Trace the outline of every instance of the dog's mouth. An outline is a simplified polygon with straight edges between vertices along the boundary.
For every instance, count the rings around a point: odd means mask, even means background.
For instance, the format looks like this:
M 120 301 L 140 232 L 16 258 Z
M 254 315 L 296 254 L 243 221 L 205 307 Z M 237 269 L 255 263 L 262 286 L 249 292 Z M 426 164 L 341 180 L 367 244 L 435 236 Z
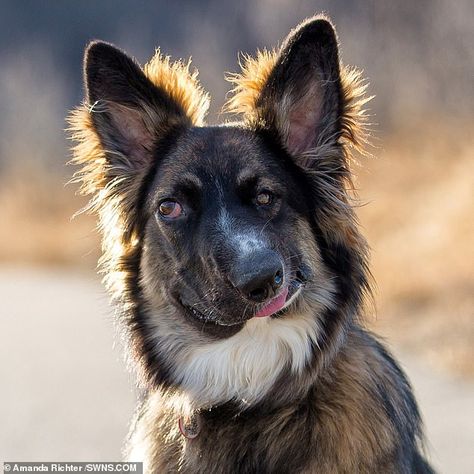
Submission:
M 179 301 L 184 310 L 186 315 L 194 320 L 204 324 L 208 323 L 220 326 L 236 326 L 241 325 L 251 318 L 279 317 L 283 316 L 300 295 L 307 279 L 301 271 L 298 271 L 295 277 L 291 279 L 287 285 L 281 290 L 278 295 L 248 313 L 234 319 L 226 318 L 221 312 L 214 308 L 202 310 L 195 304 L 189 304 L 180 297 Z
M 289 285 L 284 288 L 277 296 L 269 301 L 255 313 L 254 317 L 261 318 L 272 316 L 281 316 L 297 298 L 301 291 L 304 284 L 301 280 L 295 280 L 297 279 L 290 281 Z
M 195 305 L 190 305 L 186 303 L 182 300 L 180 300 L 181 305 L 184 309 L 187 316 L 193 319 L 204 324 L 216 325 L 221 326 L 235 326 L 242 325 L 245 319 L 229 320 L 225 319 L 219 314 L 214 310 L 202 311 L 197 309 Z

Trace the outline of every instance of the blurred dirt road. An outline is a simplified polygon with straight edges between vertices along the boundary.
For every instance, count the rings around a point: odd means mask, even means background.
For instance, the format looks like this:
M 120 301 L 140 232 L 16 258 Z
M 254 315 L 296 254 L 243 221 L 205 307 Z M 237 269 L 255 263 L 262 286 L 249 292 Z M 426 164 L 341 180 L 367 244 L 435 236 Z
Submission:
M 133 411 L 135 398 L 132 377 L 126 373 L 119 348 L 115 347 L 112 314 L 99 281 L 90 275 L 61 270 L 41 270 L 13 267 L 0 267 L 0 463 L 6 461 L 119 461 L 121 449 Z M 393 348 L 412 381 L 425 421 L 432 464 L 444 473 L 469 474 L 474 473 L 474 384 L 448 378 L 432 371 L 408 354 L 400 352 Z

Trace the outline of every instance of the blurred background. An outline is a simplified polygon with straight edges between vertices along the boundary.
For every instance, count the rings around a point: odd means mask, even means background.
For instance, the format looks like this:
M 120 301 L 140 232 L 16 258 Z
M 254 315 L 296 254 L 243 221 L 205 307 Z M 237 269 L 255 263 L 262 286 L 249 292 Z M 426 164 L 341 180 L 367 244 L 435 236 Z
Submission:
M 65 185 L 74 170 L 66 164 L 70 157 L 64 118 L 83 98 L 81 61 L 85 45 L 95 37 L 117 44 L 144 64 L 158 47 L 175 58 L 192 58 L 203 85 L 213 96 L 209 121 L 216 124 L 229 87 L 222 73 L 238 71 L 238 52 L 254 53 L 257 48 L 274 47 L 301 19 L 322 11 L 331 16 L 339 32 L 344 63 L 360 66 L 369 80 L 369 93 L 377 96 L 370 104 L 374 125 L 373 158 L 363 158 L 357 169 L 361 223 L 372 247 L 372 269 L 377 282 L 375 310 L 367 315 L 368 325 L 387 338 L 411 378 L 427 424 L 430 457 L 441 472 L 474 473 L 474 277 L 473 273 L 474 159 L 474 9 L 471 0 L 419 0 L 413 3 L 400 0 L 330 0 L 153 1 L 52 2 L 0 0 L 0 461 L 118 460 L 134 404 L 133 377 L 126 373 L 112 324 L 112 313 L 95 271 L 99 248 L 93 217 L 83 215 L 71 221 L 71 216 L 85 204 L 74 185 Z

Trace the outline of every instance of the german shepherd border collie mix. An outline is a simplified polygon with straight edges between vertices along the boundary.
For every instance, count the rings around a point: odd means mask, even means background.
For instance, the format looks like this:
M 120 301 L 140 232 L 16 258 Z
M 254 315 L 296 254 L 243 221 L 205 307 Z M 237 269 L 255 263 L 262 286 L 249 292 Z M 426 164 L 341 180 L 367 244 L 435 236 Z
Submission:
M 92 195 L 90 208 L 98 212 L 103 241 L 102 265 L 108 287 L 116 302 L 133 363 L 144 391 L 128 443 L 127 458 L 143 462 L 148 473 L 432 473 L 422 454 L 421 419 L 409 383 L 396 362 L 379 341 L 363 327 L 360 318 L 365 297 L 370 292 L 366 242 L 359 232 L 353 208 L 350 166 L 351 150 L 364 145 L 364 83 L 356 69 L 341 66 L 336 33 L 328 18 L 317 16 L 303 22 L 287 36 L 279 50 L 259 52 L 255 59 L 246 58 L 241 73 L 231 78 L 235 86 L 226 108 L 241 118 L 216 127 L 204 125 L 209 99 L 188 66 L 157 53 L 143 69 L 123 52 L 104 42 L 91 42 L 85 54 L 86 103 L 70 116 L 78 174 L 85 193 Z

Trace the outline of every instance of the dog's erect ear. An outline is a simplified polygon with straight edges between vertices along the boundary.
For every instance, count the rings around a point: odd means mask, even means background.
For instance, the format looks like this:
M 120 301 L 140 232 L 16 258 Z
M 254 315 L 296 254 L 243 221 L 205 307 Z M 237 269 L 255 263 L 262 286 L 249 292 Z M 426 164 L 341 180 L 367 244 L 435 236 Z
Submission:
M 278 131 L 283 142 L 290 153 L 296 154 L 315 147 L 319 143 L 323 143 L 328 139 L 337 138 L 341 108 L 341 89 L 337 39 L 331 24 L 323 19 L 317 19 L 303 24 L 295 31 L 290 34 L 283 46 L 278 60 L 256 104 L 265 120 Z
M 182 91 L 176 90 L 173 75 L 187 73 L 182 65 L 170 65 L 169 60 L 157 55 L 143 72 L 136 62 L 114 46 L 103 42 L 93 42 L 87 48 L 84 61 L 84 71 L 88 104 L 93 126 L 100 140 L 105 154 L 112 164 L 117 160 L 136 169 L 147 165 L 150 160 L 154 144 L 169 130 L 177 126 L 191 126 L 194 118 L 188 115 L 187 104 L 182 100 Z M 147 74 L 151 69 L 161 67 L 161 77 L 157 77 L 153 84 L 153 74 Z
M 83 167 L 76 175 L 78 181 L 82 182 L 82 193 L 95 194 L 114 181 L 126 179 L 129 185 L 134 178 L 135 191 L 140 180 L 135 178 L 145 174 L 155 159 L 154 149 L 160 140 L 177 128 L 203 124 L 209 104 L 209 98 L 197 82 L 197 71 L 190 74 L 189 63 L 171 62 L 169 57 L 164 57 L 158 52 L 142 70 L 136 62 L 114 46 L 103 42 L 92 42 L 85 51 L 84 70 L 86 86 L 86 103 L 72 112 L 69 118 L 71 138 L 76 141 L 73 162 Z
M 87 48 L 84 61 L 84 70 L 87 98 L 93 124 L 107 157 L 112 163 L 118 156 L 122 162 L 127 162 L 133 167 L 139 168 L 145 166 L 150 159 L 154 142 L 169 125 L 182 123 L 184 125 L 188 121 L 183 111 L 161 90 L 154 86 L 135 62 L 122 52 L 111 45 L 101 42 L 94 42 Z
M 246 58 L 242 74 L 229 78 L 235 84 L 234 93 L 227 105 L 228 110 L 241 113 L 255 126 L 276 132 L 282 144 L 290 154 L 297 155 L 313 149 L 319 146 L 335 144 L 344 130 L 345 94 L 338 54 L 338 43 L 335 31 L 330 22 L 322 17 L 315 17 L 304 22 L 291 32 L 283 44 L 279 52 L 259 52 L 256 59 Z

